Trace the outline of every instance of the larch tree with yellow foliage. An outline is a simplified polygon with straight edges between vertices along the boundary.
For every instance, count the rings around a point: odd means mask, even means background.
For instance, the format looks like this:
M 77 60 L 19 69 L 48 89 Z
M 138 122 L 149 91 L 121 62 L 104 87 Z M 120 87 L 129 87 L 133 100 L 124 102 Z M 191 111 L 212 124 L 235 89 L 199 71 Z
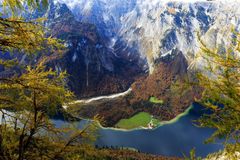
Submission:
M 1 10 L 0 17 L 0 51 L 3 55 L 7 52 L 14 55 L 14 53 L 23 54 L 31 57 L 31 55 L 41 53 L 41 58 L 36 61 L 36 64 L 21 64 L 18 59 L 6 60 L 0 60 L 0 63 L 6 71 L 12 70 L 16 67 L 23 68 L 20 73 L 6 74 L 0 74 L 0 160 L 10 160 L 65 159 L 77 159 L 73 153 L 78 153 L 77 157 L 81 158 L 83 139 L 85 140 L 89 138 L 89 134 L 95 127 L 88 125 L 84 129 L 64 128 L 55 128 L 48 115 L 54 114 L 59 106 L 60 108 L 63 103 L 67 103 L 73 98 L 73 94 L 66 88 L 66 72 L 58 73 L 53 70 L 46 67 L 47 55 L 54 53 L 61 53 L 63 46 L 60 41 L 50 36 L 46 38 L 46 30 L 42 24 L 43 19 L 31 20 L 26 20 L 20 16 L 20 13 L 25 11 L 26 5 L 30 9 L 34 9 L 48 6 L 48 1 L 44 0 L 40 1 L 36 0 L 3 0 L 0 6 Z
M 211 114 L 205 114 L 197 121 L 199 126 L 203 127 L 207 127 L 217 129 L 212 135 L 206 142 L 215 142 L 219 138 L 223 138 L 224 140 L 223 144 L 225 147 L 223 152 L 216 153 L 208 156 L 214 158 L 224 155 L 230 159 L 238 159 L 240 152 L 240 34 L 233 31 L 229 44 L 219 44 L 217 48 L 212 48 L 208 47 L 204 41 L 200 37 L 199 40 L 201 45 L 199 54 L 197 57 L 201 59 L 201 63 L 205 66 L 197 71 L 196 70 L 196 75 L 197 81 L 191 84 L 198 86 L 203 89 L 202 95 L 200 99 L 197 99 L 198 102 L 210 110 Z

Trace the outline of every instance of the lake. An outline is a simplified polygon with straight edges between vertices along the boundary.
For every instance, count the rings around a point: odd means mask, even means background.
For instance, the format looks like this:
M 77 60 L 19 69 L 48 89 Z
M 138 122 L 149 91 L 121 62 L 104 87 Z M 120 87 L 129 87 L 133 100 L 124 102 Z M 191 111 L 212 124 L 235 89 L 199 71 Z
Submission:
M 187 115 L 181 117 L 175 122 L 170 124 L 166 124 L 155 129 L 151 130 L 141 129 L 130 131 L 123 131 L 103 128 L 99 130 L 99 137 L 95 143 L 99 146 L 127 147 L 134 148 L 142 152 L 160 155 L 171 156 L 176 156 L 183 157 L 184 154 L 188 156 L 191 149 L 195 148 L 197 156 L 201 156 L 204 157 L 208 154 L 219 150 L 223 148 L 220 142 L 213 144 L 204 144 L 204 140 L 210 136 L 214 131 L 213 129 L 205 128 L 199 128 L 193 125 L 193 121 L 200 117 L 203 112 L 201 106 L 195 103 L 192 108 Z M 57 127 L 59 127 L 67 122 L 60 120 L 53 120 Z M 81 128 L 88 121 L 82 120 L 84 121 L 79 122 L 78 127 Z

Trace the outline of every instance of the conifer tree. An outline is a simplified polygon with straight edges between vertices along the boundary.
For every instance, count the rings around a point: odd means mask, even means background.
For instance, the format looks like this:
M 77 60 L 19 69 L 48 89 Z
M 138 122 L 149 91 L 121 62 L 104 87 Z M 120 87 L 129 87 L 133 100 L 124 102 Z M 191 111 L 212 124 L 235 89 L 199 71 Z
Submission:
M 196 74 L 197 79 L 197 83 L 192 83 L 203 89 L 201 98 L 196 100 L 211 111 L 211 114 L 205 114 L 198 120 L 198 124 L 202 127 L 208 127 L 216 129 L 214 133 L 206 142 L 215 142 L 216 139 L 220 138 L 224 138 L 225 153 L 231 159 L 237 159 L 236 154 L 237 151 L 240 152 L 240 37 L 239 33 L 233 31 L 229 44 L 219 44 L 217 48 L 212 48 L 208 47 L 204 41 L 200 37 L 199 40 L 201 44 L 199 55 L 196 57 L 201 59 L 201 62 L 205 67 L 198 70 Z
M 48 6 L 47 0 L 37 1 L 39 0 L 3 0 L 1 5 L 0 22 L 0 51 L 3 56 L 7 52 L 14 56 L 15 54 L 26 55 L 31 59 L 32 55 L 38 54 L 40 58 L 34 59 L 35 63 L 21 64 L 18 58 L 8 60 L 4 59 L 0 59 L 0 63 L 4 68 L 4 70 L 8 72 L 17 68 L 19 72 L 13 72 L 13 74 L 0 74 L 0 159 L 7 160 L 21 160 L 25 159 L 29 160 L 46 159 L 72 159 L 71 156 L 81 158 L 84 152 L 86 146 L 83 142 L 91 140 L 91 135 L 95 126 L 90 124 L 80 129 L 73 127 L 56 128 L 48 116 L 54 114 L 60 105 L 70 102 L 74 95 L 66 88 L 66 72 L 57 73 L 52 69 L 46 66 L 47 62 L 48 56 L 52 54 L 62 54 L 63 46 L 59 40 L 46 35 L 47 31 L 42 22 L 45 19 L 27 20 L 20 16 L 22 12 L 24 12 L 26 8 L 30 9 L 34 9 Z

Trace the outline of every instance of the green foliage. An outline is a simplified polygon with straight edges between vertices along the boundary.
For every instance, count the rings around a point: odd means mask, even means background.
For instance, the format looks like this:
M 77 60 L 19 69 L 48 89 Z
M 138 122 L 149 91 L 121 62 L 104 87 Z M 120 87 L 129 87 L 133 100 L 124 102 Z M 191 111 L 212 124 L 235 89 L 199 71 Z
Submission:
M 163 100 L 160 100 L 153 96 L 152 97 L 151 96 L 149 100 L 151 103 L 160 104 L 164 104 Z
M 43 26 L 41 24 L 43 20 L 43 19 L 34 20 L 30 21 L 23 21 L 25 20 L 19 17 L 3 18 L 0 17 L 0 51 L 8 51 L 12 52 L 16 50 L 19 52 L 31 53 L 35 53 L 39 51 L 44 51 L 44 50 L 49 52 L 53 51 L 57 49 L 59 50 L 63 49 L 63 45 L 60 42 L 60 41 L 54 38 L 50 37 L 45 37 L 45 30 Z
M 158 125 L 159 123 L 160 122 L 156 119 L 153 119 L 152 117 L 149 113 L 143 112 L 141 112 L 128 119 L 123 119 L 119 121 L 116 125 L 116 127 L 126 129 L 132 129 L 140 127 L 147 127 L 151 120 L 153 120 L 154 125 Z
M 214 142 L 218 138 L 226 138 L 224 144 L 226 148 L 231 146 L 232 150 L 226 150 L 233 155 L 237 150 L 237 146 L 239 146 L 240 134 L 240 80 L 240 47 L 239 34 L 234 32 L 233 33 L 232 38 L 229 45 L 224 45 L 219 44 L 219 47 L 215 48 L 210 48 L 200 39 L 201 46 L 199 55 L 202 59 L 202 63 L 207 65 L 196 73 L 198 82 L 193 84 L 203 89 L 202 96 L 197 101 L 207 108 L 212 111 L 212 114 L 204 114 L 198 121 L 200 127 L 206 127 L 215 128 L 216 130 L 214 133 L 206 142 Z M 234 143 L 229 143 L 230 139 Z
M 24 6 L 28 6 L 28 9 L 34 9 L 39 8 L 39 10 L 42 6 L 42 8 L 46 8 L 48 5 L 48 0 L 3 0 L 1 5 L 0 6 L 0 7 L 4 9 L 5 11 L 6 12 L 10 10 L 13 15 L 18 14 L 16 13 L 24 11 Z
M 33 54 L 38 54 L 39 59 L 33 59 L 37 61 L 34 65 L 25 64 L 21 64 L 17 58 L 12 60 L 0 60 L 0 64 L 4 67 L 6 72 L 10 71 L 14 68 L 19 68 L 20 72 L 9 75 L 0 75 L 0 159 L 7 160 L 17 160 L 58 159 L 66 159 L 71 153 L 78 153 L 81 158 L 82 156 L 80 151 L 84 150 L 83 144 L 91 142 L 94 138 L 93 134 L 97 128 L 95 123 L 90 123 L 81 129 L 77 129 L 73 126 L 69 126 L 61 128 L 55 128 L 48 116 L 54 114 L 58 111 L 62 104 L 72 101 L 73 95 L 66 87 L 66 72 L 58 73 L 52 69 L 45 67 L 51 55 L 57 56 L 60 55 L 64 49 L 59 40 L 52 37 L 46 37 L 46 30 L 42 25 L 43 19 L 27 21 L 20 17 L 18 13 L 24 10 L 25 3 L 31 9 L 47 5 L 47 0 L 37 1 L 39 0 L 3 0 L 2 6 L 4 10 L 1 15 L 7 14 L 7 16 L 0 17 L 0 52 L 5 52 L 24 54 L 31 58 Z M 11 11 L 11 14 L 6 13 Z
M 195 148 L 191 150 L 190 153 L 189 157 L 188 158 L 185 154 L 184 157 L 184 159 L 187 160 L 201 160 L 202 158 L 201 157 L 197 157 L 196 154 Z
M 69 98 L 73 96 L 71 92 L 67 91 L 64 87 L 65 83 L 64 80 L 67 72 L 63 72 L 58 74 L 50 68 L 48 71 L 44 65 L 44 60 L 37 65 L 33 67 L 31 66 L 27 66 L 25 72 L 20 76 L 14 76 L 10 78 L 0 78 L 1 83 L 0 84 L 0 101 L 5 102 L 0 104 L 0 109 L 10 107 L 8 108 L 13 108 L 16 110 L 24 108 L 28 110 L 32 108 L 31 104 L 33 103 L 34 98 L 38 100 L 36 103 L 39 110 L 46 110 L 46 106 L 47 107 L 55 106 L 64 102 L 67 102 Z M 26 108 L 27 105 L 31 108 Z
M 237 145 L 226 145 L 224 150 L 222 151 L 217 152 L 215 153 L 209 154 L 206 158 L 206 160 L 219 159 L 222 157 L 226 158 L 224 159 L 234 160 L 238 160 L 240 159 L 240 155 L 239 154 L 240 148 L 239 144 Z M 239 152 L 236 152 L 237 151 Z
M 0 112 L 2 116 L 0 118 L 1 122 L 0 129 L 0 155 L 2 159 L 47 159 L 54 159 L 63 158 L 67 155 L 78 150 L 78 149 L 82 144 L 91 142 L 94 138 L 93 134 L 97 128 L 95 123 L 91 123 L 80 129 L 76 129 L 74 126 L 72 127 L 55 128 L 49 118 L 49 114 L 55 114 L 58 106 L 66 102 L 72 101 L 73 94 L 66 89 L 65 82 L 66 74 L 65 72 L 57 74 L 54 70 L 45 68 L 45 62 L 44 60 L 33 66 L 27 66 L 23 73 L 19 76 L 14 76 L 7 78 L 0 78 Z
M 28 8 L 34 8 L 38 6 L 47 7 L 48 1 L 46 0 L 38 1 L 40 0 L 3 0 L 0 14 L 0 51 L 6 52 L 7 51 L 13 52 L 17 49 L 17 52 L 32 53 L 37 53 L 38 51 L 47 52 L 52 52 L 58 50 L 58 52 L 63 49 L 63 46 L 59 40 L 50 36 L 46 37 L 46 28 L 43 27 L 44 18 L 40 18 L 33 20 L 26 20 L 22 18 L 20 13 L 24 10 L 24 5 L 27 4 Z

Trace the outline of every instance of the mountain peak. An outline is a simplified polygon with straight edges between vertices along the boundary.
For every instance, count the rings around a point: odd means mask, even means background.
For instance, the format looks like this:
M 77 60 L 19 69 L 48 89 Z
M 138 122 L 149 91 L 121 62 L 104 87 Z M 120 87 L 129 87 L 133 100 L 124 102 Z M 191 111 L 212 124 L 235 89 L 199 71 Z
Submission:
M 154 69 L 154 60 L 169 53 L 174 49 L 179 49 L 191 63 L 193 58 L 198 51 L 199 45 L 197 34 L 198 31 L 202 37 L 216 37 L 211 42 L 207 41 L 211 46 L 219 42 L 221 43 L 227 41 L 224 39 L 231 35 L 222 36 L 221 32 L 226 32 L 229 28 L 234 26 L 238 31 L 239 25 L 240 10 L 236 4 L 240 4 L 239 1 L 233 0 L 228 1 L 226 0 L 215 1 L 197 0 L 178 1 L 154 0 L 149 1 L 141 0 L 128 0 L 116 1 L 102 0 L 91 0 L 85 3 L 85 0 L 75 0 L 71 1 L 67 0 L 59 0 L 57 2 L 66 3 L 73 13 L 76 19 L 82 22 L 87 22 L 96 25 L 98 31 L 100 36 L 105 38 L 109 48 L 113 50 L 114 54 L 118 55 L 126 52 L 129 57 L 136 57 L 132 54 L 138 54 L 142 61 L 146 61 L 151 73 Z M 120 48 L 117 46 L 123 46 Z

